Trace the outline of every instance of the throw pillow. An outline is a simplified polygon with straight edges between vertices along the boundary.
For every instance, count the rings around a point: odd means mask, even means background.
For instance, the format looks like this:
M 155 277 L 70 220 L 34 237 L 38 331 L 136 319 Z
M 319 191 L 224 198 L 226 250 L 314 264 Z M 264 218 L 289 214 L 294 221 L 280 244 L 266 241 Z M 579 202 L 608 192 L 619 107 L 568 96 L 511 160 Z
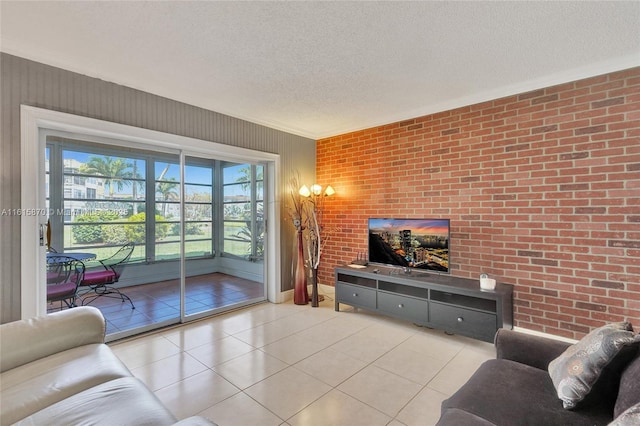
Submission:
M 607 426 L 635 426 L 640 425 L 640 403 L 629 408 L 625 411 L 612 422 Z
M 615 357 L 623 346 L 640 341 L 640 335 L 634 333 L 631 324 L 627 322 L 620 322 L 603 326 L 592 331 L 578 342 L 568 348 L 557 358 L 549 363 L 548 370 L 559 398 L 563 401 L 563 408 L 572 409 L 587 395 L 600 376 L 603 370 Z

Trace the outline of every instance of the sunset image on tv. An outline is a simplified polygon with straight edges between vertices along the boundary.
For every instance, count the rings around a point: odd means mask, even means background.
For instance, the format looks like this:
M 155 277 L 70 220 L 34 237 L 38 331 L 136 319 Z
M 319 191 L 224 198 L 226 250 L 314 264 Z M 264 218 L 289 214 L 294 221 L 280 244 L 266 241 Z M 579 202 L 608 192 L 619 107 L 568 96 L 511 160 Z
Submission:
M 449 243 L 450 223 L 448 219 L 383 219 L 371 218 L 369 222 L 369 262 L 427 270 L 449 273 Z

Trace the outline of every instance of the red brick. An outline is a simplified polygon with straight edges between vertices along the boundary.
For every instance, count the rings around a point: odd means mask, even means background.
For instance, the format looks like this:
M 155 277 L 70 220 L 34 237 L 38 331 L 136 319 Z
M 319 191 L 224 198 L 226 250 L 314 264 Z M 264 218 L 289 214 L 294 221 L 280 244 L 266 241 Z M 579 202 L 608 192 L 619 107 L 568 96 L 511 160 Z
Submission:
M 640 323 L 640 302 L 630 302 L 640 294 L 640 269 L 634 262 L 640 255 L 640 204 L 638 171 L 640 167 L 640 68 L 627 70 L 365 130 L 317 141 L 317 181 L 332 183 L 339 194 L 327 208 L 325 219 L 350 231 L 344 239 L 333 238 L 324 250 L 321 283 L 333 281 L 332 269 L 355 251 L 367 251 L 366 218 L 374 216 L 439 216 L 451 218 L 452 275 L 475 278 L 480 270 L 489 270 L 515 285 L 515 325 L 574 338 L 605 322 L 622 318 Z

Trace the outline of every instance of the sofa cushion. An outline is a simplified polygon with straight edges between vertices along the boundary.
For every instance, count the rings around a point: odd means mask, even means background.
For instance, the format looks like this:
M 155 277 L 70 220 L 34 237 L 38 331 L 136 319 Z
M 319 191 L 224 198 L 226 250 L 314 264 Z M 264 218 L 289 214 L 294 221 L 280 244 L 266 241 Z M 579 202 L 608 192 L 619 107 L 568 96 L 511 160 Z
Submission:
M 623 412 L 632 406 L 640 403 L 640 349 L 638 349 L 635 355 L 635 359 L 629 363 L 623 371 L 621 375 L 619 386 L 619 390 L 614 410 L 614 417 L 618 417 Z
M 598 380 L 603 370 L 616 356 L 624 346 L 640 341 L 640 336 L 634 333 L 631 324 L 624 322 L 605 325 L 595 329 L 575 344 L 570 346 L 566 351 L 557 358 L 550 362 L 548 370 L 556 390 L 558 396 L 562 401 L 564 408 L 572 409 L 589 394 L 593 386 Z
M 609 426 L 636 426 L 640 425 L 640 403 L 630 407 L 618 416 L 616 418 Z
M 462 388 L 442 403 L 443 419 L 448 409 L 458 409 L 497 425 L 590 425 L 605 425 L 612 420 L 612 404 L 597 401 L 573 411 L 563 409 L 562 403 L 556 396 L 555 389 L 547 371 L 509 360 L 496 359 L 484 362 Z
M 105 382 L 131 375 L 129 371 L 105 344 L 90 344 L 67 350 L 3 372 L 0 377 L 0 403 L 2 410 L 0 417 L 0 424 L 11 424 L 75 394 Z
M 79 424 L 112 425 L 143 425 L 158 426 L 174 424 L 176 419 L 161 403 L 150 390 L 137 379 L 133 377 L 126 377 L 100 384 L 85 390 L 40 410 L 17 424 L 32 425 L 75 425 Z

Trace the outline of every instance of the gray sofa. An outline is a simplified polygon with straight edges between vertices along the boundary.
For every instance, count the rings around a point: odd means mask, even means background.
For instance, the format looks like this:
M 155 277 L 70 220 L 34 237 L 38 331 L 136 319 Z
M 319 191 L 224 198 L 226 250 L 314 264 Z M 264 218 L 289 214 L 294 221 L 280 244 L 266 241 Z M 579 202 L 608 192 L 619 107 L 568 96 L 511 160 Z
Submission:
M 204 426 L 213 424 L 202 417 L 192 417 L 179 422 L 141 381 L 135 378 L 104 342 L 105 332 L 105 321 L 100 311 L 92 307 L 79 307 L 44 316 L 0 325 L 0 425 L 22 424 L 27 425 L 75 425 L 79 424 L 114 425 L 152 425 L 156 426 L 178 424 L 182 426 Z
M 607 425 L 629 408 L 640 402 L 640 350 L 637 345 L 624 347 L 606 368 L 587 397 L 573 410 L 565 409 L 557 394 L 547 369 L 550 362 L 564 352 L 571 344 L 560 341 L 500 328 L 495 339 L 497 358 L 483 363 L 469 380 L 453 395 L 442 403 L 439 426 L 495 425 L 500 426 L 541 425 L 550 426 Z

